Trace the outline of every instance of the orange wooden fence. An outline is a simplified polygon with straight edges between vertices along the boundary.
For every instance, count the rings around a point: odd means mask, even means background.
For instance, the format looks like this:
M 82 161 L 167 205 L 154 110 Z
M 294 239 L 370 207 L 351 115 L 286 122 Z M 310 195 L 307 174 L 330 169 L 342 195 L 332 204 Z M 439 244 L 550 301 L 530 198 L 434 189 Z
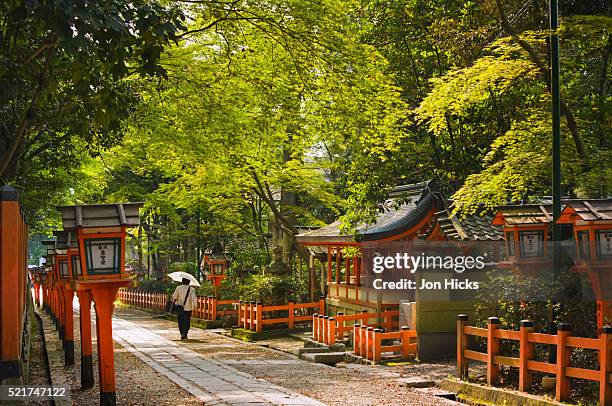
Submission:
M 335 316 L 326 316 L 322 314 L 313 314 L 313 331 L 312 340 L 328 345 L 333 345 L 338 341 L 344 340 L 346 332 L 350 335 L 353 331 L 353 325 L 346 322 L 355 322 L 359 321 L 359 324 L 368 326 L 377 327 L 378 313 L 368 313 L 365 309 L 360 313 L 350 315 L 346 315 L 339 313 Z M 398 326 L 399 310 L 387 309 L 379 315 L 383 321 L 381 326 L 387 331 L 391 331 Z M 372 319 L 376 319 L 373 324 L 368 321 Z
M 525 392 L 529 391 L 532 381 L 532 372 L 536 371 L 556 375 L 556 399 L 560 401 L 565 400 L 569 397 L 570 387 L 570 378 L 576 378 L 594 381 L 599 383 L 599 396 L 601 405 L 612 405 L 612 327 L 608 326 L 604 327 L 599 338 L 572 337 L 569 324 L 558 323 L 556 335 L 533 333 L 533 322 L 522 320 L 519 331 L 499 329 L 499 319 L 494 317 L 489 318 L 488 328 L 479 328 L 467 325 L 468 319 L 467 315 L 459 315 L 457 319 L 457 378 L 467 378 L 469 360 L 482 362 L 487 364 L 487 383 L 492 386 L 499 374 L 501 365 L 519 368 L 519 390 Z M 599 357 L 599 370 L 594 370 L 574 367 L 569 364 L 573 347 L 598 351 Z M 533 359 L 534 344 L 556 345 L 556 363 L 541 362 Z M 504 356 L 500 354 L 500 339 L 519 341 L 519 358 Z M 487 342 L 487 353 L 479 352 L 468 349 L 468 336 L 476 336 L 485 338 Z
M 399 331 L 383 332 L 384 330 L 357 323 L 353 325 L 354 351 L 355 355 L 363 357 L 374 362 L 380 362 L 382 359 L 382 355 L 391 353 L 393 357 L 399 356 L 403 359 L 417 355 L 417 344 L 416 342 L 417 334 L 415 330 L 411 330 L 405 326 Z M 393 344 L 387 345 L 383 345 L 383 340 L 393 340 Z
M 193 317 L 211 321 L 221 319 L 228 315 L 234 316 L 238 314 L 237 308 L 238 304 L 238 300 L 218 300 L 217 298 L 210 296 L 207 297 L 203 296 L 198 296 L 197 305 L 192 314 Z
M 125 304 L 146 309 L 149 309 L 161 311 L 165 310 L 168 297 L 167 293 L 159 292 L 148 292 L 136 289 L 129 289 L 121 288 L 118 292 L 118 300 Z
M 17 191 L 8 185 L 0 187 L 0 381 L 9 378 L 17 378 L 22 375 L 21 366 L 22 353 L 28 349 L 23 345 L 27 332 L 26 321 L 27 260 L 27 227 L 19 205 Z
M 308 309 L 315 309 L 323 313 L 325 310 L 325 301 L 323 297 L 319 301 L 315 302 L 297 304 L 291 301 L 286 305 L 281 305 L 265 306 L 259 302 L 239 302 L 238 311 L 238 322 L 239 326 L 252 331 L 263 332 L 264 326 L 278 324 L 286 325 L 290 329 L 294 327 L 295 323 L 310 322 L 313 318 L 312 314 L 308 314 Z M 281 311 L 287 311 L 287 317 L 276 318 L 265 314 L 272 312 L 278 312 Z
M 219 300 L 213 297 L 198 296 L 196 306 L 192 311 L 192 317 L 207 320 L 216 320 L 222 318 L 227 315 L 234 315 L 238 313 L 238 310 L 233 308 L 238 306 L 238 301 L 234 300 Z M 158 292 L 148 292 L 137 289 L 129 289 L 121 288 L 118 293 L 118 298 L 121 302 L 132 306 L 165 312 L 167 302 L 169 299 L 169 294 Z

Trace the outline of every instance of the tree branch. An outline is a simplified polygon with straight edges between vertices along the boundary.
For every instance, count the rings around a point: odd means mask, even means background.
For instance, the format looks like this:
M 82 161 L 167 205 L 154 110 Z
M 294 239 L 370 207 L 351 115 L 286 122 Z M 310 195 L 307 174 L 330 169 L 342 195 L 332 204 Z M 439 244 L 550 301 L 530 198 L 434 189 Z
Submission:
M 40 74 L 38 87 L 37 88 L 33 95 L 27 110 L 23 116 L 15 133 L 11 144 L 4 156 L 1 164 L 0 165 L 0 178 L 4 177 L 6 171 L 10 164 L 14 159 L 18 148 L 21 144 L 25 136 L 26 131 L 31 122 L 35 118 L 38 102 L 49 82 L 50 70 L 50 66 L 55 54 L 55 46 L 47 47 L 47 58 L 44 67 Z
M 497 7 L 500 17 L 501 24 L 503 28 L 512 38 L 516 42 L 527 52 L 531 60 L 542 74 L 544 78 L 547 90 L 551 93 L 551 80 L 550 73 L 546 64 L 540 57 L 534 48 L 526 41 L 521 39 L 510 23 L 503 7 L 501 0 L 496 0 Z M 589 161 L 585 151 L 583 143 L 579 134 L 576 121 L 572 112 L 564 99 L 561 97 L 561 111 L 565 118 L 575 144 L 576 150 L 585 165 Z
M 253 188 L 253 190 L 270 208 L 281 226 L 284 229 L 294 235 L 298 234 L 299 232 L 295 226 L 290 223 L 280 212 L 274 203 L 274 199 L 268 186 L 264 187 L 258 176 L 255 171 L 251 170 L 250 172 L 257 185 L 257 188 Z

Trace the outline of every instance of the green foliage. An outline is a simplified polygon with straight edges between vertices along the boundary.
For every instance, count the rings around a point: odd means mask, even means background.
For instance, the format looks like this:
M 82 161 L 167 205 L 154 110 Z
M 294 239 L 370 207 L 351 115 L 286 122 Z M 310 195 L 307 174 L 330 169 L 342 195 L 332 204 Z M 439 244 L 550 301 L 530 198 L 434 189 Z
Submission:
M 197 266 L 195 263 L 189 262 L 173 262 L 175 263 L 171 263 L 169 268 L 169 273 L 174 272 L 185 272 L 190 274 L 195 277 L 196 277 Z
M 277 276 L 261 274 L 254 274 L 247 278 L 239 287 L 239 299 L 245 301 L 257 301 L 266 304 L 273 304 L 275 300 L 275 292 L 279 291 L 286 292 L 291 291 L 291 285 L 285 280 Z
M 139 97 L 138 82 L 133 75 L 165 77 L 165 70 L 158 62 L 164 48 L 176 39 L 177 32 L 183 29 L 183 15 L 178 9 L 155 2 L 91 1 L 77 3 L 61 0 L 42 2 L 7 1 L 0 4 L 0 17 L 3 23 L 0 29 L 0 106 L 2 124 L 0 128 L 0 178 L 5 182 L 9 181 L 19 189 L 30 224 L 34 226 L 48 216 L 50 207 L 61 202 L 61 196 L 68 194 L 81 161 L 119 142 L 122 136 L 121 123 L 131 112 Z
M 470 67 L 451 71 L 439 79 L 433 80 L 434 88 L 416 110 L 421 120 L 427 124 L 430 132 L 447 143 L 453 160 L 461 157 L 462 171 L 449 171 L 447 176 L 465 181 L 454 196 L 457 210 L 472 210 L 482 203 L 493 206 L 550 194 L 550 136 L 551 132 L 550 99 L 539 73 L 522 48 L 509 39 L 505 38 L 495 42 L 489 49 L 490 55 L 483 56 Z M 610 170 L 609 131 L 610 91 L 596 86 L 595 81 L 601 85 L 612 72 L 605 61 L 612 53 L 610 30 L 612 19 L 605 17 L 574 17 L 563 22 L 560 32 L 564 45 L 562 54 L 563 64 L 562 90 L 577 118 L 579 136 L 588 150 L 588 163 L 579 159 L 569 126 L 563 123 L 562 160 L 563 189 L 568 195 L 588 197 L 606 196 L 611 185 Z M 528 32 L 521 35 L 536 49 L 544 49 L 544 32 Z
M 173 293 L 177 285 L 177 284 L 170 281 L 157 280 L 153 279 L 144 279 L 138 283 L 138 289 L 140 289 L 149 292 L 161 292 L 169 294 Z

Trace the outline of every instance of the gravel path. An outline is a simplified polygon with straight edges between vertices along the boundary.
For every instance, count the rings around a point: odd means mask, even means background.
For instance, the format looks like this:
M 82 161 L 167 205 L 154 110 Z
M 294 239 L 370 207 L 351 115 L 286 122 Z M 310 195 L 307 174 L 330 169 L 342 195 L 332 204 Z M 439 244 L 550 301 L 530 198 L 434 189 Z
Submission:
M 117 401 L 118 405 L 164 405 L 183 406 L 202 405 L 199 400 L 177 385 L 145 364 L 121 346 L 115 342 L 115 361 Z M 84 390 L 80 388 L 80 344 L 79 321 L 78 313 L 75 312 L 74 322 L 75 330 L 74 334 L 75 342 L 75 367 L 65 367 L 64 370 L 70 383 L 73 405 L 99 405 L 99 388 L 97 368 L 97 349 L 95 333 L 95 312 L 92 307 L 92 330 L 94 374 L 95 384 L 94 388 Z
M 176 323 L 154 317 L 147 313 L 133 309 L 117 309 L 115 315 L 120 318 L 131 321 L 148 330 L 195 352 L 249 374 L 330 405 L 440 405 L 449 404 L 444 400 L 403 386 L 393 379 L 406 375 L 401 369 L 376 366 L 362 366 L 349 364 L 339 368 L 305 362 L 292 355 L 237 340 L 204 330 L 191 328 L 189 341 L 180 341 Z

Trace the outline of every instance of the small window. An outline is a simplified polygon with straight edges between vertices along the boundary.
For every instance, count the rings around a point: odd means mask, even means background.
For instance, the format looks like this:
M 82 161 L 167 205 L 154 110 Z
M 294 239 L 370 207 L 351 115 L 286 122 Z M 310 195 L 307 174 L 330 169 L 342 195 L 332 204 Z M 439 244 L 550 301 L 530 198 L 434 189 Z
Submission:
M 512 232 L 506 232 L 505 235 L 507 250 L 508 256 L 515 256 L 515 248 L 514 233 Z
M 66 260 L 60 260 L 58 264 L 59 265 L 60 277 L 60 278 L 64 279 L 68 279 L 69 277 L 69 272 L 68 261 Z
M 585 259 L 590 257 L 589 231 L 578 231 L 577 233 L 578 257 Z
M 612 257 L 612 230 L 596 230 L 596 237 L 597 245 L 596 243 L 597 253 L 597 257 Z
M 219 275 L 223 275 L 223 265 L 221 264 L 215 264 L 214 267 L 214 274 Z
M 528 232 L 519 232 L 519 237 L 521 253 L 521 256 L 526 257 L 534 257 L 543 255 L 543 249 L 544 231 L 530 231 Z
M 71 256 L 72 264 L 73 279 L 77 279 L 82 276 L 80 260 L 79 256 Z

